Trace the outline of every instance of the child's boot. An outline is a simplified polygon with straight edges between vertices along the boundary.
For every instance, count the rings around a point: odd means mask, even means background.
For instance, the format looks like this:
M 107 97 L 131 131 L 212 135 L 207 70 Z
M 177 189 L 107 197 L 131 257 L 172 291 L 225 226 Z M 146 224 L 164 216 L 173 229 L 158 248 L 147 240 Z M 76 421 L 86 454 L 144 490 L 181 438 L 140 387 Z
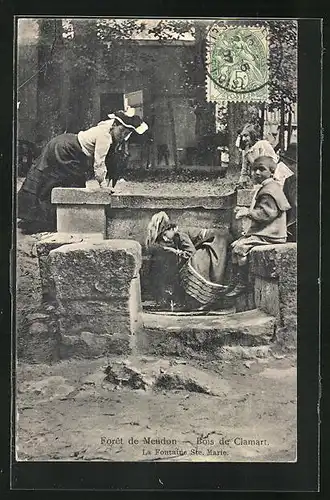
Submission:
M 234 288 L 230 291 L 225 294 L 225 296 L 231 298 L 236 297 L 246 292 L 248 285 L 248 270 L 247 266 L 243 266 L 241 267 L 237 267 L 236 278 L 236 280 Z
M 225 295 L 226 297 L 227 295 L 227 293 L 231 292 L 236 286 L 238 282 L 238 265 L 233 263 L 231 265 L 231 269 L 229 282 L 227 285 L 227 289 Z

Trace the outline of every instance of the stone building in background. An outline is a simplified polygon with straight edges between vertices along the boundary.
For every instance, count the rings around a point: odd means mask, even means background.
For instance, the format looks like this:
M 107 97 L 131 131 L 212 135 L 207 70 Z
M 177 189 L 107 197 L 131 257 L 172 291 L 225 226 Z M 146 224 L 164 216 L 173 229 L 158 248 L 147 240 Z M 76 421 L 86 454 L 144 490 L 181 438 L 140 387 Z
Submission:
M 133 106 L 150 126 L 148 133 L 139 138 L 132 138 L 130 142 L 130 162 L 133 167 L 152 165 L 200 165 L 217 166 L 221 164 L 219 149 L 229 151 L 230 162 L 238 171 L 240 162 L 238 149 L 235 145 L 238 131 L 244 123 L 251 120 L 248 103 L 228 103 L 226 111 L 226 131 L 218 132 L 216 104 L 206 100 L 205 33 L 205 26 L 196 26 L 192 34 L 183 34 L 167 39 L 162 31 L 161 40 L 147 32 L 149 28 L 157 24 L 160 20 L 141 20 L 149 27 L 135 36 L 126 36 L 112 45 L 111 37 L 102 42 L 93 31 L 92 20 L 47 18 L 31 19 L 18 19 L 17 81 L 19 106 L 18 119 L 18 139 L 34 142 L 40 148 L 54 136 L 66 132 L 76 132 L 94 125 L 107 117 L 108 113 L 128 105 Z M 280 123 L 279 112 L 268 112 L 266 103 L 260 103 L 255 107 L 266 135 L 270 127 L 277 130 Z M 285 144 L 285 127 L 293 132 L 292 141 L 297 128 L 296 117 L 294 112 L 288 119 L 288 124 L 283 120 L 282 135 Z
M 205 102 L 205 69 L 197 62 L 198 53 L 195 37 L 160 42 L 154 38 L 142 35 L 132 42 L 128 40 L 121 44 L 114 54 L 99 45 L 97 51 L 91 52 L 96 68 L 91 69 L 82 62 L 78 70 L 73 65 L 74 43 L 84 43 L 84 22 L 75 26 L 75 37 L 71 42 L 64 39 L 62 19 L 20 19 L 18 23 L 18 98 L 20 105 L 18 118 L 19 128 L 18 139 L 28 139 L 42 147 L 52 136 L 65 132 L 77 132 L 107 118 L 107 114 L 128 104 L 149 123 L 150 129 L 142 143 L 133 139 L 130 145 L 132 162 L 138 164 L 194 164 L 204 161 L 211 163 L 203 148 L 207 138 L 215 135 L 215 120 L 214 105 Z

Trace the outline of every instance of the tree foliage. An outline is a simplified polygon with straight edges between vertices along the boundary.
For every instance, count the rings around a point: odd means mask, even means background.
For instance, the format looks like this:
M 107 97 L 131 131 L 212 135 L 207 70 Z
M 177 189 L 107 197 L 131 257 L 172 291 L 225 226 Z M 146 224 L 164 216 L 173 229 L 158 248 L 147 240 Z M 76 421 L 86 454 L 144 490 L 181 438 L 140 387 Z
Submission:
M 190 54 L 190 59 L 184 62 L 185 66 L 186 80 L 185 87 L 191 91 L 198 85 L 201 78 L 198 74 L 201 66 L 205 68 L 205 54 L 202 46 L 205 41 L 198 34 L 205 34 L 210 22 L 205 21 L 168 19 L 164 20 L 109 19 L 64 19 L 62 23 L 65 57 L 69 58 L 71 67 L 85 74 L 96 70 L 101 78 L 107 78 L 107 71 L 98 64 L 96 56 L 100 51 L 111 66 L 113 72 L 123 70 L 130 71 L 136 68 L 136 52 L 133 47 L 138 45 L 140 37 L 156 41 L 159 45 L 181 40 L 184 45 L 186 36 L 195 36 L 196 45 L 186 45 Z M 284 102 L 286 112 L 292 110 L 292 105 L 297 101 L 297 23 L 293 20 L 280 20 L 258 21 L 240 21 L 240 24 L 265 26 L 268 30 L 269 54 L 269 99 L 271 108 L 280 108 L 282 102 Z M 45 19 L 40 21 L 43 25 L 43 33 L 52 31 L 51 20 Z M 47 45 L 50 50 L 52 41 L 47 36 L 45 40 L 41 35 L 40 45 Z M 145 65 L 151 67 L 157 62 L 152 57 L 143 61 Z M 228 21 L 222 20 L 222 24 L 230 26 L 238 21 Z M 127 50 L 123 51 L 117 50 L 125 46 Z
M 156 94 L 165 96 L 169 93 L 170 81 L 176 79 L 180 88 L 181 95 L 187 98 L 196 115 L 196 135 L 200 136 L 211 130 L 214 119 L 214 107 L 206 102 L 205 88 L 206 78 L 206 33 L 213 21 L 201 20 L 154 19 L 150 20 L 128 19 L 73 19 L 60 20 L 48 19 L 40 19 L 40 32 L 39 47 L 46 63 L 40 72 L 46 74 L 53 62 L 56 68 L 64 67 L 64 72 L 70 73 L 70 103 L 68 113 L 79 126 L 88 125 L 90 120 L 90 104 L 96 81 L 112 82 L 126 78 L 131 74 L 138 71 L 147 82 L 150 99 Z M 246 21 L 222 20 L 218 23 L 229 26 L 240 25 L 257 25 L 266 27 L 268 31 L 269 55 L 269 107 L 290 111 L 297 98 L 297 23 L 292 20 Z M 171 73 L 167 82 L 159 78 L 156 69 L 159 64 L 157 50 L 148 50 L 145 44 L 143 51 L 140 44 L 141 39 L 154 41 L 159 47 L 172 45 L 171 52 Z M 238 116 L 247 121 L 258 121 L 258 107 L 251 104 L 250 108 L 244 105 Z M 229 114 L 222 112 L 221 120 L 221 130 L 229 129 Z M 236 129 L 231 131 L 232 141 L 237 133 Z M 54 78 L 54 72 L 49 71 L 49 77 Z M 181 45 L 175 45 L 179 39 Z
M 269 60 L 269 72 L 270 76 L 269 93 L 270 109 L 279 108 L 283 102 L 285 111 L 292 111 L 293 104 L 297 103 L 297 22 L 293 20 L 288 20 L 284 21 L 274 20 L 267 23 L 269 35 L 268 39 L 270 55 Z
M 39 45 L 44 51 L 48 51 L 51 58 L 55 60 L 61 57 L 65 57 L 70 61 L 70 66 L 81 73 L 98 72 L 100 78 L 107 78 L 107 71 L 98 64 L 96 54 L 101 52 L 111 67 L 112 73 L 124 69 L 131 72 L 136 66 L 136 51 L 133 46 L 138 47 L 139 36 L 147 39 L 154 40 L 159 44 L 166 44 L 180 39 L 183 44 L 187 36 L 195 36 L 196 42 L 194 46 L 186 45 L 190 57 L 185 61 L 186 85 L 191 90 L 204 79 L 198 74 L 201 66 L 205 67 L 205 53 L 203 49 L 203 38 L 210 23 L 206 21 L 169 19 L 163 20 L 111 19 L 63 19 L 61 34 L 53 19 L 43 19 L 39 21 L 41 27 Z M 257 22 L 253 20 L 248 23 L 267 27 L 270 54 L 269 61 L 269 100 L 272 107 L 279 108 L 283 100 L 286 111 L 290 111 L 297 98 L 297 23 L 293 20 L 274 20 Z M 157 61 L 151 57 L 144 60 L 144 64 L 151 68 Z M 222 20 L 221 23 L 230 26 L 235 22 Z M 64 46 L 65 52 L 57 50 L 61 42 Z M 127 50 L 117 50 L 125 46 Z M 246 25 L 248 21 L 240 21 Z

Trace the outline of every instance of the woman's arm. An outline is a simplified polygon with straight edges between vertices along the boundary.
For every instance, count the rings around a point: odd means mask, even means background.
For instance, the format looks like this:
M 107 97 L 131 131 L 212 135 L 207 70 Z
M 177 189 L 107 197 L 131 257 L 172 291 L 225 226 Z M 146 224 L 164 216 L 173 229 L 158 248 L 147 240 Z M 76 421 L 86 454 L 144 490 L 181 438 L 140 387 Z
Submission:
M 196 251 L 196 249 L 192 241 L 188 235 L 188 234 L 179 232 L 181 233 L 178 233 L 179 239 L 178 237 L 177 245 L 178 249 L 185 253 L 185 258 L 190 258 Z
M 105 160 L 111 146 L 112 142 L 110 131 L 106 129 L 100 127 L 100 131 L 96 138 L 94 156 L 94 172 L 95 178 L 100 184 L 104 182 L 106 177 L 107 171 Z

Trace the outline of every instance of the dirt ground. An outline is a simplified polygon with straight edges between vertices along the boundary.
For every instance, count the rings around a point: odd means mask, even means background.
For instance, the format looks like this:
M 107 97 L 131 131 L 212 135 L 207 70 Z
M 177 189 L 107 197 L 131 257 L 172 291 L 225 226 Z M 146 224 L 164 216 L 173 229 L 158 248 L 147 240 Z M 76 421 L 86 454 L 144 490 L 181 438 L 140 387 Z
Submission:
M 217 377 L 224 394 L 217 396 L 178 390 L 145 391 L 141 390 L 115 389 L 112 385 L 100 382 L 101 368 L 107 365 L 107 359 L 63 361 L 52 366 L 17 364 L 17 459 L 38 461 L 63 460 L 153 461 L 157 460 L 196 461 L 219 461 L 278 462 L 295 461 L 296 425 L 296 372 L 294 359 L 280 359 L 268 359 L 250 364 L 242 362 L 230 363 L 204 364 L 203 369 Z M 160 443 L 154 443 L 147 438 L 159 439 Z M 206 440 L 198 444 L 198 438 Z
M 275 355 L 247 360 L 205 362 L 177 360 L 183 371 L 193 367 L 214 381 L 219 390 L 217 395 L 198 393 L 188 390 L 134 390 L 115 386 L 104 381 L 104 369 L 110 361 L 106 359 L 86 360 L 76 359 L 61 361 L 52 365 L 28 364 L 23 359 L 27 339 L 25 335 L 25 316 L 40 306 L 40 288 L 38 268 L 34 245 L 39 236 L 24 236 L 18 230 L 17 243 L 17 300 L 16 309 L 18 358 L 16 372 L 16 451 L 18 460 L 44 461 L 48 460 L 169 461 L 296 461 L 296 360 L 294 354 Z M 157 361 L 149 358 L 135 360 L 131 357 L 131 362 L 150 363 Z

